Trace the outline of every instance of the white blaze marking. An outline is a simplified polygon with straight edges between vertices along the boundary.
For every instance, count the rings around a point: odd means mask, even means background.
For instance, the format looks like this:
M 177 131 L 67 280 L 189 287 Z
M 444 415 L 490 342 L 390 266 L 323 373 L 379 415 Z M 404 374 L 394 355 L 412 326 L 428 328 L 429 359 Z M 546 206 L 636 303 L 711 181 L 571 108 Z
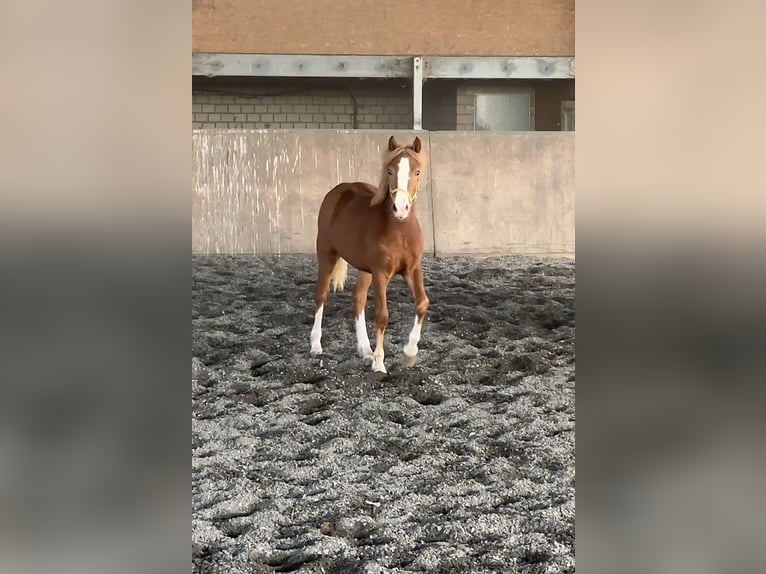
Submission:
M 355 323 L 357 343 L 357 350 L 360 355 L 365 358 L 370 358 L 372 355 L 372 351 L 366 328 L 365 315 L 363 310 L 360 315 L 356 319 Z
M 310 338 L 311 344 L 311 354 L 322 354 L 321 337 L 322 332 L 321 327 L 323 311 L 323 305 L 316 311 L 314 323 L 312 329 Z
M 420 339 L 421 325 L 418 320 L 416 315 L 414 325 L 410 333 L 408 342 L 404 348 L 404 353 L 409 356 L 414 356 L 418 353 L 417 345 Z
M 408 186 L 410 167 L 410 162 L 408 157 L 402 157 L 399 162 L 397 176 L 397 188 L 404 190 L 408 190 Z M 409 204 L 409 199 L 407 193 L 397 192 L 394 196 L 394 204 L 396 211 L 402 214 Z
M 407 189 L 408 182 L 409 178 L 410 164 L 408 157 L 402 157 L 399 162 L 397 176 L 397 187 L 403 189 Z

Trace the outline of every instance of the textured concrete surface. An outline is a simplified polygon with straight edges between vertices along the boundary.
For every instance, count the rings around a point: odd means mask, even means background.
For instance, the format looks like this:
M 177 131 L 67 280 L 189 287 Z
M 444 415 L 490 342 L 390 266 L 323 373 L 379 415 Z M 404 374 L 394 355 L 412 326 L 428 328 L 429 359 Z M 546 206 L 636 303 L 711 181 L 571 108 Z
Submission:
M 193 132 L 192 217 L 192 252 L 220 254 L 314 253 L 317 211 L 324 195 L 340 181 L 365 181 L 376 184 L 379 178 L 381 150 L 393 132 L 400 142 L 411 141 L 416 131 L 334 130 L 201 130 Z M 574 254 L 574 134 L 561 132 L 499 133 L 451 132 L 419 132 L 430 160 L 418 201 L 418 216 L 424 235 L 426 252 L 441 254 L 518 254 L 555 255 Z
M 201 130 L 193 132 L 192 217 L 192 253 L 313 253 L 315 249 L 317 213 L 324 195 L 341 181 L 364 181 L 377 185 L 382 169 L 381 156 L 390 135 L 395 135 L 400 143 L 413 140 L 415 132 L 331 130 Z M 418 196 L 418 216 L 424 235 L 425 251 L 433 251 L 433 237 L 430 192 Z M 421 189 L 427 190 L 430 186 L 427 172 Z M 428 152 L 428 141 L 422 138 Z
M 534 132 L 499 133 L 463 132 L 434 132 L 430 134 L 431 154 L 435 159 L 431 174 L 434 209 L 435 246 L 437 254 L 513 253 L 534 254 L 556 254 L 573 253 L 575 249 L 574 133 Z
M 369 364 L 356 356 L 351 291 L 331 294 L 324 312 L 322 358 L 309 356 L 309 335 L 313 321 L 312 294 L 315 264 L 310 256 L 228 257 L 193 258 L 192 323 L 192 565 L 197 573 L 519 572 L 530 573 L 574 573 L 575 445 L 574 265 L 573 261 L 516 257 L 424 259 L 424 271 L 431 307 L 424 326 L 417 363 L 409 370 L 402 365 L 401 349 L 411 326 L 414 308 L 404 282 L 397 278 L 389 287 L 388 375 L 372 374 Z M 371 300 L 366 315 L 373 316 Z

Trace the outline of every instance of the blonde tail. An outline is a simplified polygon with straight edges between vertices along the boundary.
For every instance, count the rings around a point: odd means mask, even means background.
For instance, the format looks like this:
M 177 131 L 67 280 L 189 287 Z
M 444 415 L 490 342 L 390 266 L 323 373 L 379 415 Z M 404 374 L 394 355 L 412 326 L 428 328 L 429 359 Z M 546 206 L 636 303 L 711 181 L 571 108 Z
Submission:
M 330 280 L 333 287 L 333 291 L 343 290 L 345 283 L 347 274 L 348 266 L 347 262 L 343 258 L 339 258 L 332 272 Z

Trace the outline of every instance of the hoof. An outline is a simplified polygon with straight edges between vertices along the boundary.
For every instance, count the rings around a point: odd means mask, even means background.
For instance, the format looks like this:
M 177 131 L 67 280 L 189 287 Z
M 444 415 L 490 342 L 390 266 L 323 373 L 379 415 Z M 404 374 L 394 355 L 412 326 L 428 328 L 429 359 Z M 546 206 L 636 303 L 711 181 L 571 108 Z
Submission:
M 406 367 L 411 367 L 415 364 L 417 355 L 416 354 L 412 355 L 409 355 L 405 353 L 404 356 L 404 360 L 403 362 Z
M 374 372 L 383 373 L 387 373 L 387 371 L 385 367 L 382 363 L 378 365 L 373 362 L 372 367 L 372 371 Z

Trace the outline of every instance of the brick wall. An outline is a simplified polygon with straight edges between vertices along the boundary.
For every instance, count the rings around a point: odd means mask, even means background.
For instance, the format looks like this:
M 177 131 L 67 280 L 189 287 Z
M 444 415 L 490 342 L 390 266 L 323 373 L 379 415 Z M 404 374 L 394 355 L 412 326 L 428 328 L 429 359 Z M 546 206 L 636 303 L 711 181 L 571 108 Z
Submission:
M 291 54 L 441 55 L 470 56 L 572 56 L 575 52 L 575 0 L 516 0 L 468 2 L 464 0 L 425 0 L 417 3 L 407 0 L 388 0 L 384 3 L 365 0 L 259 0 L 192 0 L 192 52 Z
M 193 82 L 192 105 L 192 128 L 201 128 L 412 129 L 412 106 L 411 87 L 400 80 L 317 80 L 289 79 L 277 80 L 226 78 L 194 78 Z M 500 81 L 468 82 L 456 80 L 427 80 L 423 90 L 423 127 L 427 130 L 474 130 L 474 90 L 500 92 L 514 86 L 534 89 L 535 131 L 556 131 L 560 129 L 560 108 L 562 100 L 574 99 L 574 80 L 530 81 Z
M 460 87 L 458 91 L 456 99 L 457 104 L 456 111 L 456 130 L 474 130 L 474 94 L 466 87 Z
M 412 125 L 412 105 L 410 88 L 397 83 L 358 80 L 333 83 L 322 81 L 298 81 L 266 82 L 259 80 L 238 80 L 219 78 L 212 80 L 194 78 L 192 98 L 192 128 L 283 128 L 398 129 L 410 129 Z

